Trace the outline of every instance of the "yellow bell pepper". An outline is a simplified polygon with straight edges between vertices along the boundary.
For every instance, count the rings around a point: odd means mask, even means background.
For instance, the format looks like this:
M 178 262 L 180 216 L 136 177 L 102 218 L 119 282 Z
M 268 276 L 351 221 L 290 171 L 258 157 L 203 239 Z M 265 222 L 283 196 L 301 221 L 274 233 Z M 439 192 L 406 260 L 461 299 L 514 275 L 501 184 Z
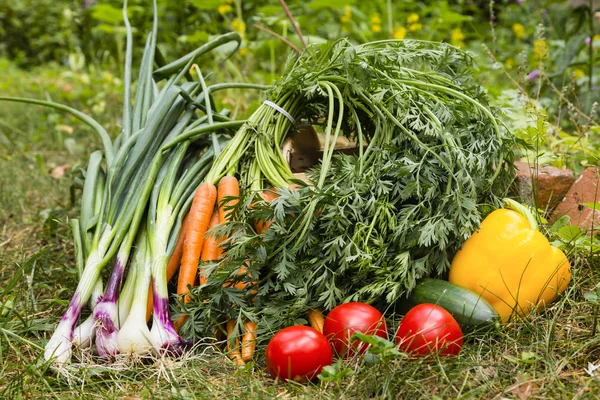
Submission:
M 515 313 L 523 316 L 535 308 L 542 309 L 566 289 L 571 277 L 569 261 L 563 251 L 552 245 L 537 228 L 536 220 L 526 207 L 510 199 L 504 199 L 504 208 L 493 211 L 482 222 L 480 227 L 464 244 L 454 257 L 450 268 L 449 281 L 479 294 L 493 306 L 505 323 Z

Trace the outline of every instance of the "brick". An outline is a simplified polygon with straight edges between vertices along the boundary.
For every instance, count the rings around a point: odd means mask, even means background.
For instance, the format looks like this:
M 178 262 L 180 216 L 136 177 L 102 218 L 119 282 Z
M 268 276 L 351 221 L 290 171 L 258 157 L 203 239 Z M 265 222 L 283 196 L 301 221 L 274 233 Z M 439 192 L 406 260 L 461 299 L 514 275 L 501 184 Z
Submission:
M 600 168 L 587 168 L 575 182 L 570 189 L 563 200 L 557 207 L 548 222 L 552 223 L 562 216 L 567 215 L 569 216 L 573 225 L 578 225 L 580 228 L 588 230 L 589 234 L 597 234 L 600 223 L 600 210 L 595 210 L 583 204 L 588 203 L 600 202 Z
M 551 212 L 554 208 L 558 206 L 568 191 L 575 181 L 572 171 L 549 166 L 538 167 L 522 161 L 518 161 L 514 163 L 517 168 L 516 188 L 522 201 L 526 203 L 533 204 L 533 194 L 535 191 L 535 204 L 537 208 Z

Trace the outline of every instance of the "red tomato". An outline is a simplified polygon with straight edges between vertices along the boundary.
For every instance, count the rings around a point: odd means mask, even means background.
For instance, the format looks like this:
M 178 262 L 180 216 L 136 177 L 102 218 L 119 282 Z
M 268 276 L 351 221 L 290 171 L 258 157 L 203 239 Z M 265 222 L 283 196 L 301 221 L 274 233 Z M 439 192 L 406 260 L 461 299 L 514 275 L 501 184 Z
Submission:
M 455 355 L 459 353 L 462 347 L 463 341 L 463 336 L 462 331 L 457 322 L 448 311 L 437 305 L 425 303 L 416 306 L 409 310 L 401 321 L 396 336 L 396 341 L 399 345 L 400 349 L 408 353 L 419 355 L 423 355 L 437 352 L 441 355 Z
M 335 307 L 327 316 L 324 322 L 323 334 L 329 339 L 337 354 L 341 356 L 351 356 L 357 353 L 355 352 L 364 353 L 368 347 L 364 343 L 356 341 L 350 344 L 350 338 L 355 331 L 370 335 L 376 335 L 387 339 L 387 326 L 382 313 L 370 305 L 358 302 L 350 302 Z
M 325 336 L 313 328 L 306 326 L 291 326 L 281 330 L 274 335 L 267 346 L 266 353 L 266 357 L 267 367 L 273 378 L 279 378 L 284 381 L 291 380 L 302 382 L 308 381 L 314 379 L 321 371 L 323 367 L 332 364 L 332 350 L 328 341 Z

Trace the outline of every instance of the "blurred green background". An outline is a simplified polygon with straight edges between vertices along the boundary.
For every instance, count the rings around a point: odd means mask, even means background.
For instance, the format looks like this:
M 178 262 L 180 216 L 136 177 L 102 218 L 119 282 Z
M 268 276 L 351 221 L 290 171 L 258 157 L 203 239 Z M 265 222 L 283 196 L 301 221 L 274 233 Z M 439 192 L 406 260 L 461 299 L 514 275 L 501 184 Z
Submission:
M 505 123 L 530 144 L 541 163 L 573 168 L 576 172 L 598 160 L 599 134 L 597 113 L 600 46 L 599 12 L 594 1 L 508 0 L 399 1 L 383 0 L 314 0 L 308 1 L 288 0 L 288 6 L 309 44 L 344 37 L 356 43 L 389 38 L 411 38 L 449 42 L 470 51 L 476 60 L 480 82 L 490 93 L 498 105 L 506 109 Z M 124 61 L 125 33 L 122 14 L 122 0 L 0 0 L 0 55 L 3 71 L 11 69 L 42 75 L 60 71 L 57 81 L 65 80 L 65 71 L 75 75 L 63 95 L 67 101 L 81 100 L 102 113 L 106 105 L 106 97 L 118 91 Z M 242 49 L 224 65 L 229 78 L 270 83 L 282 72 L 285 60 L 293 53 L 287 45 L 265 32 L 265 28 L 288 39 L 296 46 L 302 46 L 278 0 L 158 0 L 159 46 L 167 61 L 181 56 L 207 41 L 211 36 L 230 31 L 238 31 L 244 38 Z M 146 35 L 152 23 L 152 3 L 148 0 L 131 0 L 128 4 L 128 15 L 134 30 L 134 57 L 140 57 Z M 85 93 L 90 79 L 104 86 Z M 77 83 L 82 73 L 86 79 Z

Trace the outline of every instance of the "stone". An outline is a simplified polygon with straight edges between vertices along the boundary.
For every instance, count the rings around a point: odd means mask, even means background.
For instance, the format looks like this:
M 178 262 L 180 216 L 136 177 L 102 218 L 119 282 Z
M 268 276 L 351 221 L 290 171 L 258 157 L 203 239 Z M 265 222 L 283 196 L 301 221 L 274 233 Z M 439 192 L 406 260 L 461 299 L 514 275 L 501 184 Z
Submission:
M 526 162 L 516 161 L 517 175 L 515 185 L 522 202 L 530 204 L 534 204 L 533 198 L 535 192 L 535 206 L 549 213 L 558 206 L 568 191 L 575 181 L 574 174 L 569 170 L 548 166 L 537 167 Z
M 589 207 L 583 204 L 590 203 L 600 203 L 600 168 L 587 168 L 575 182 L 570 189 L 563 200 L 554 211 L 549 221 L 551 224 L 562 216 L 567 214 L 570 218 L 570 223 L 588 231 L 588 234 L 596 234 L 600 225 L 600 210 Z

